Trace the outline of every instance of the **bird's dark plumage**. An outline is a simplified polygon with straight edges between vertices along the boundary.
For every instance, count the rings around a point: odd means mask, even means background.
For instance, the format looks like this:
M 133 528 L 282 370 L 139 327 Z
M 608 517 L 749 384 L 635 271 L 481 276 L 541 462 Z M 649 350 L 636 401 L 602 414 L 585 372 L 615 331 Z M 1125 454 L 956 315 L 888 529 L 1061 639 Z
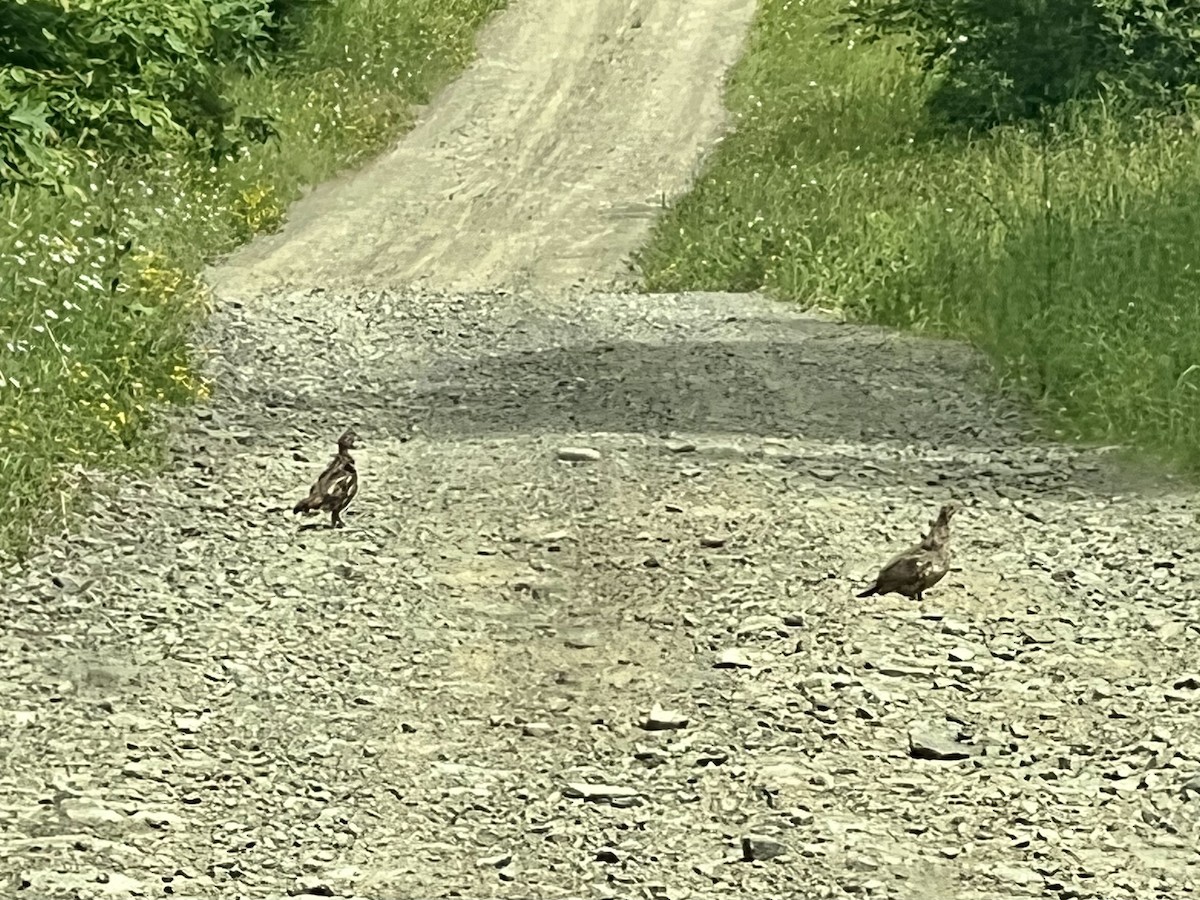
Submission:
M 320 512 L 329 512 L 332 518 L 331 527 L 338 528 L 343 527 L 341 513 L 346 509 L 357 493 L 359 484 L 355 463 L 349 452 L 357 446 L 357 435 L 349 428 L 338 440 L 338 452 L 313 485 L 308 495 L 297 503 L 293 509 L 294 513 L 314 514 Z
M 938 583 L 949 571 L 951 556 L 949 546 L 950 533 L 949 526 L 951 517 L 962 507 L 957 502 L 951 501 L 940 509 L 938 516 L 931 524 L 930 529 L 920 542 L 897 555 L 881 569 L 873 584 L 855 596 L 863 598 L 878 594 L 897 593 L 922 601 L 924 592 Z

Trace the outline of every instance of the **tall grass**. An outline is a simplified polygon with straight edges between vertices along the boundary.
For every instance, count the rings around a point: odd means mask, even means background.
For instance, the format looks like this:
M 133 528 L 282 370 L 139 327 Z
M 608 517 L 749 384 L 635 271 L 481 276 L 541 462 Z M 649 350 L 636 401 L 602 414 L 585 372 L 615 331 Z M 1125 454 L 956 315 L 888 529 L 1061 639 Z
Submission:
M 1072 109 L 1044 127 L 1002 129 L 983 135 L 951 137 L 928 127 L 922 112 L 928 86 L 890 46 L 832 44 L 826 35 L 841 0 L 763 0 L 747 54 L 733 72 L 727 99 L 736 124 L 691 193 L 662 218 L 638 260 L 648 290 L 763 289 L 777 296 L 844 310 L 858 319 L 969 339 L 989 355 L 999 375 L 1044 410 L 1061 434 L 1074 438 L 1127 442 L 1200 470 L 1200 206 L 1200 141 L 1177 123 L 1138 123 L 1102 106 Z
M 188 336 L 207 303 L 197 275 L 206 261 L 257 233 L 278 227 L 287 204 L 300 190 L 377 151 L 409 123 L 412 109 L 471 58 L 476 27 L 506 0 L 343 0 L 315 11 L 298 38 L 293 58 L 242 80 L 235 89 L 249 108 L 272 108 L 281 139 L 253 148 L 219 167 L 182 155 L 165 155 L 152 162 L 94 164 L 76 179 L 85 199 L 22 187 L 0 201 L 0 484 L 0 555 L 23 550 L 32 536 L 68 514 L 75 471 L 142 460 L 157 446 L 141 438 L 160 405 L 205 397 L 212 388 L 196 373 L 197 358 Z

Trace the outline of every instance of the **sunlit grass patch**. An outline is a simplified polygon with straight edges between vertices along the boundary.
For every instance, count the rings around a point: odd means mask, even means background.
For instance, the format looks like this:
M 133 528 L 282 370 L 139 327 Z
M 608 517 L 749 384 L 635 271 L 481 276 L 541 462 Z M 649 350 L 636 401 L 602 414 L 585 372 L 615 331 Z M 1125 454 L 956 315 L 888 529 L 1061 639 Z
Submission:
M 1200 219 L 1194 201 L 1200 182 L 1200 142 L 1177 122 L 1133 122 L 1101 106 L 1070 108 L 1047 127 L 1008 127 L 983 135 L 950 136 L 929 128 L 923 110 L 927 84 L 889 46 L 831 42 L 828 31 L 842 0 L 763 0 L 747 54 L 732 74 L 728 100 L 735 125 L 692 190 L 661 219 L 637 260 L 648 290 L 765 290 L 777 296 L 845 311 L 852 318 L 969 339 L 989 355 L 999 377 L 1047 413 L 1049 422 L 1066 437 L 1131 443 L 1200 469 L 1200 283 Z

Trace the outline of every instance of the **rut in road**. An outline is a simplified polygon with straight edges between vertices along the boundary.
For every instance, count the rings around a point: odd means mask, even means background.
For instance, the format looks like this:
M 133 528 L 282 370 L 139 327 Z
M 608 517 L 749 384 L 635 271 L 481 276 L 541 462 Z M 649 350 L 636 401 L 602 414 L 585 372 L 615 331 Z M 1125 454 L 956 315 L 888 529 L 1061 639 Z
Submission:
M 25 897 L 467 897 L 548 898 L 871 897 L 972 900 L 1033 896 L 1135 898 L 1187 896 L 1196 886 L 1196 630 L 1186 587 L 1195 580 L 1193 491 L 1117 464 L 1103 449 L 1066 448 L 1038 438 L 1018 412 L 980 390 L 981 364 L 965 347 L 824 320 L 754 295 L 600 293 L 644 234 L 659 194 L 674 195 L 721 130 L 720 77 L 742 42 L 752 3 L 710 0 L 577 3 L 519 0 L 487 30 L 479 63 L 438 97 L 393 154 L 298 203 L 284 232 L 248 247 L 212 275 L 222 301 L 205 335 L 220 391 L 213 405 L 179 413 L 168 468 L 153 479 L 98 475 L 92 514 L 8 575 L 0 611 L 0 712 L 0 876 Z M 965 501 L 955 520 L 954 569 L 918 604 L 895 596 L 854 599 L 892 548 L 909 543 L 949 496 Z M 363 485 L 341 528 L 299 532 L 290 512 L 348 425 L 364 440 L 355 454 Z M 595 450 L 593 461 L 561 461 L 564 446 Z M 665 729 L 643 727 L 654 704 L 663 706 Z

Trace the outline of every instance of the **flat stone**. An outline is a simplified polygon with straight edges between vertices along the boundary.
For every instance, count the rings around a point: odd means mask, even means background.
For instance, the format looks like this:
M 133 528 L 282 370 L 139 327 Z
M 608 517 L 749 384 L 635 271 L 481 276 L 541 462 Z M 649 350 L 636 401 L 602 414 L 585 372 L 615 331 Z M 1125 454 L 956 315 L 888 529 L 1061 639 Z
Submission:
M 83 824 L 123 824 L 129 821 L 128 817 L 119 812 L 100 805 L 93 801 L 82 799 L 64 799 L 61 804 L 62 811 L 69 820 Z
M 909 756 L 918 759 L 945 761 L 963 760 L 970 757 L 975 750 L 971 747 L 954 740 L 942 733 L 934 731 L 919 730 L 909 732 Z
M 999 881 L 1024 885 L 1042 884 L 1045 880 L 1043 876 L 1032 869 L 1018 866 L 998 865 L 989 870 L 990 875 Z
M 656 703 L 641 726 L 644 730 L 651 731 L 669 730 L 685 728 L 690 720 L 680 712 L 673 710 L 666 710 L 660 705 Z
M 503 868 L 509 865 L 512 861 L 512 853 L 503 853 L 492 856 L 480 858 L 476 860 L 476 866 L 480 868 Z
M 617 785 L 573 782 L 566 785 L 563 790 L 564 796 L 592 801 L 597 801 L 638 798 L 641 792 L 635 788 Z
M 600 460 L 602 456 L 601 452 L 595 448 L 575 447 L 561 447 L 556 452 L 557 458 L 562 461 L 581 462 L 594 462 Z
M 743 650 L 736 648 L 729 648 L 721 652 L 714 664 L 714 668 L 752 668 L 753 664 L 747 655 Z
M 783 843 L 772 837 L 758 834 L 748 834 L 741 839 L 742 859 L 747 862 L 762 861 L 781 856 L 787 853 L 787 848 Z

